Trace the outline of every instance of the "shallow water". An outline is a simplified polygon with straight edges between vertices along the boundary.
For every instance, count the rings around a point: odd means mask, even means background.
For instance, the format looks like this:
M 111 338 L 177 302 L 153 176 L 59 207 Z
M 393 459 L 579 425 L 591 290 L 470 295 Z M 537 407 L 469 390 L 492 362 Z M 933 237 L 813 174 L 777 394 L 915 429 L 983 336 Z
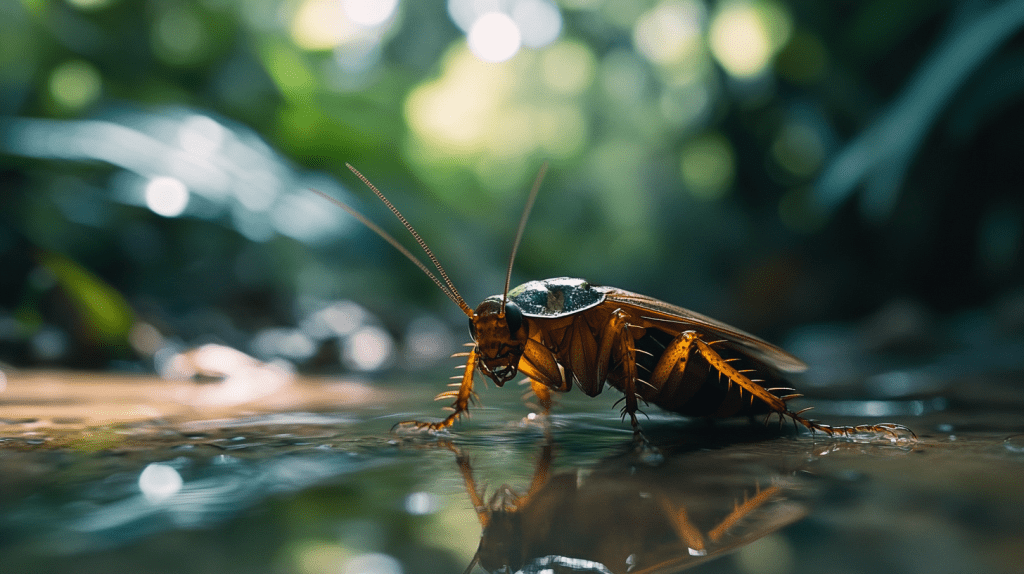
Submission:
M 158 572 L 405 573 L 462 572 L 475 560 L 489 571 L 562 572 L 674 572 L 692 567 L 698 572 L 1024 572 L 1024 402 L 1013 384 L 983 401 L 979 392 L 902 401 L 813 401 L 829 424 L 881 421 L 841 416 L 845 411 L 919 412 L 887 417 L 915 429 L 917 443 L 836 441 L 741 420 L 707 424 L 652 412 L 644 428 L 657 450 L 636 451 L 629 429 L 611 407 L 613 396 L 565 397 L 549 421 L 528 420 L 517 389 L 482 390 L 484 405 L 451 432 L 433 436 L 392 434 L 389 430 L 400 419 L 440 416 L 435 379 L 374 381 L 296 378 L 239 404 L 217 399 L 224 383 L 173 382 L 141 376 L 32 371 L 8 374 L 0 410 L 0 572 Z

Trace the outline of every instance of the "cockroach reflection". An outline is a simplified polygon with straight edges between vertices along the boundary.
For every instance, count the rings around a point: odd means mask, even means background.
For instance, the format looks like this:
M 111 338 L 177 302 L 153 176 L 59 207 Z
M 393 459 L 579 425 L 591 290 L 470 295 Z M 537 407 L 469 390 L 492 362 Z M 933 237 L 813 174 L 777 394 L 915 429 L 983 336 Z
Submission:
M 888 423 L 836 427 L 803 417 L 809 408 L 791 412 L 787 402 L 800 396 L 786 378 L 807 368 L 803 362 L 771 343 L 707 316 L 644 295 L 568 277 L 531 281 L 510 290 L 511 273 L 516 253 L 547 166 L 542 168 L 527 198 L 510 255 L 503 294 L 486 298 L 475 310 L 466 303 L 427 244 L 390 201 L 370 181 L 350 165 L 346 164 L 387 206 L 415 238 L 437 270 L 440 279 L 399 242 L 354 209 L 325 194 L 317 192 L 342 207 L 410 259 L 467 315 L 473 342 L 462 356 L 467 360 L 456 388 L 437 395 L 436 400 L 451 400 L 451 414 L 437 422 L 406 421 L 399 427 L 441 431 L 463 416 L 475 400 L 474 374 L 478 369 L 500 387 L 522 372 L 545 413 L 552 407 L 552 392 L 568 392 L 574 385 L 591 397 L 599 394 L 607 384 L 622 392 L 622 416 L 630 419 L 636 437 L 641 436 L 638 416 L 641 404 L 653 404 L 665 410 L 688 416 L 717 417 L 765 415 L 766 424 L 773 414 L 782 422 L 787 418 L 811 430 L 832 436 L 885 435 L 894 440 L 917 438 L 903 425 Z
M 503 483 L 489 495 L 477 482 L 470 457 L 460 448 L 444 443 L 455 455 L 467 492 L 482 529 L 480 543 L 466 574 L 478 565 L 488 572 L 543 572 L 662 573 L 677 572 L 723 556 L 803 518 L 808 513 L 799 482 L 787 468 L 751 470 L 750 458 L 738 457 L 730 450 L 697 451 L 668 456 L 663 464 L 653 467 L 640 464 L 630 455 L 600 460 L 595 468 L 551 472 L 555 449 L 550 440 L 542 447 L 531 482 L 523 492 Z

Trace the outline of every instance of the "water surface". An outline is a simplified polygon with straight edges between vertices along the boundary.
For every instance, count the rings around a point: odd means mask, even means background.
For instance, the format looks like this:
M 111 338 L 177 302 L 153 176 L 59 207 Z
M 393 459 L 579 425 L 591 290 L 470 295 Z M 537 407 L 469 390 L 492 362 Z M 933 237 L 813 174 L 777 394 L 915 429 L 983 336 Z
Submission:
M 433 380 L 294 379 L 240 403 L 223 400 L 222 383 L 173 382 L 146 376 L 49 372 L 9 373 L 0 408 L 0 572 L 138 572 L 409 573 L 462 572 L 474 561 L 478 571 L 571 572 L 830 572 L 1019 572 L 1024 544 L 1024 425 L 1017 396 L 1004 393 L 991 404 L 942 403 L 942 409 L 895 401 L 886 408 L 918 410 L 897 419 L 918 431 L 918 442 L 839 441 L 744 420 L 709 423 L 652 412 L 644 427 L 658 451 L 636 451 L 629 429 L 610 406 L 616 397 L 565 397 L 549 421 L 530 420 L 516 390 L 481 390 L 485 405 L 447 434 L 395 435 L 389 428 L 404 418 L 441 416 Z M 815 401 L 828 423 L 875 422 L 879 419 L 828 414 L 874 408 L 866 401 Z

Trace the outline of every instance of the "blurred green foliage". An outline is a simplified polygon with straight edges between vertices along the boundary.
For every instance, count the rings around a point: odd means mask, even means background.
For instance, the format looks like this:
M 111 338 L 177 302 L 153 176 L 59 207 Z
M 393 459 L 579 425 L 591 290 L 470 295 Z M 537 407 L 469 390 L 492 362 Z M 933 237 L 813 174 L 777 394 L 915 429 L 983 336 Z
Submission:
M 645 293 L 693 308 L 770 337 L 800 323 L 861 317 L 895 298 L 909 298 L 941 312 L 997 305 L 1021 297 L 1024 230 L 1018 150 L 1022 149 L 1021 2 L 644 1 L 580 0 L 505 2 L 524 44 L 507 62 L 485 63 L 466 41 L 481 4 L 472 2 L 343 2 L 339 0 L 8 0 L 0 5 L 0 360 L 23 365 L 47 361 L 105 367 L 127 339 L 141 356 L 146 345 L 131 338 L 133 316 L 184 344 L 212 337 L 243 348 L 259 328 L 299 323 L 310 301 L 350 298 L 368 307 L 395 333 L 425 309 L 454 319 L 458 312 L 388 245 L 301 191 L 324 186 L 400 236 L 400 228 L 342 166 L 351 162 L 388 194 L 431 244 L 471 303 L 500 289 L 508 248 L 527 187 L 544 160 L 552 165 L 516 263 L 514 281 L 568 274 Z M 154 204 L 146 186 L 161 176 L 183 183 L 167 188 L 185 207 Z M 56 347 L 40 347 L 39 335 L 49 333 Z
M 132 311 L 120 293 L 74 262 L 60 255 L 47 253 L 40 256 L 40 267 L 50 274 L 54 280 L 65 292 L 68 299 L 73 305 L 84 333 L 82 338 L 96 346 L 114 346 L 127 344 L 127 337 L 132 321 Z

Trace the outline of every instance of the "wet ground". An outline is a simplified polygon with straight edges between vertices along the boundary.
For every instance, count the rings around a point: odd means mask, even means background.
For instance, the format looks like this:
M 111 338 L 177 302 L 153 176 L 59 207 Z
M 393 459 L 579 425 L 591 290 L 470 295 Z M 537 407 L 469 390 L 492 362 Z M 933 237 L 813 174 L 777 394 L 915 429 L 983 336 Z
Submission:
M 740 420 L 712 424 L 654 413 L 644 427 L 659 452 L 635 452 L 629 430 L 612 410 L 613 395 L 565 397 L 549 421 L 528 420 L 518 389 L 482 389 L 483 406 L 451 432 L 436 436 L 398 436 L 388 430 L 406 417 L 440 417 L 437 377 L 366 381 L 331 378 L 309 379 L 251 371 L 238 382 L 166 381 L 151 376 L 8 371 L 0 401 L 0 573 L 238 572 L 380 574 L 462 572 L 474 562 L 478 571 L 668 573 L 694 567 L 696 572 L 812 572 L 1007 573 L 1024 571 L 1024 405 L 1019 384 L 983 385 L 893 401 L 814 400 L 821 419 L 834 424 L 883 421 L 859 413 L 881 412 L 918 432 L 918 442 L 838 441 Z M 230 386 L 247 382 L 263 389 L 239 401 Z

